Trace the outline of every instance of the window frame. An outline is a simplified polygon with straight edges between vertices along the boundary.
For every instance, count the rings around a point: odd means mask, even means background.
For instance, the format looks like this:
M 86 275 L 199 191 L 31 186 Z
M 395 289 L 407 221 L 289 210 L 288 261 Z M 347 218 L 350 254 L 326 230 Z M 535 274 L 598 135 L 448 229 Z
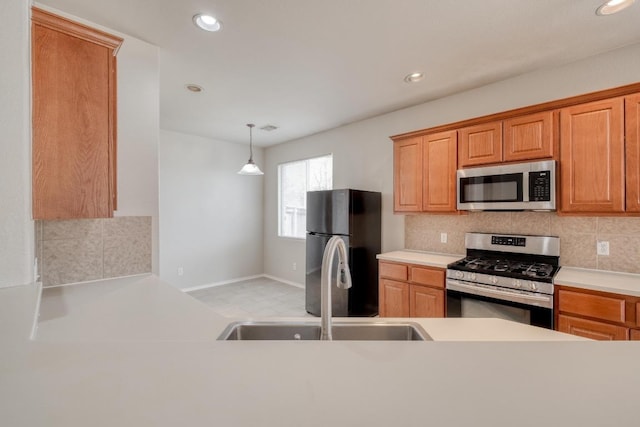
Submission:
M 326 157 L 330 157 L 331 161 L 331 185 L 327 190 L 333 190 L 333 172 L 334 168 L 333 157 L 334 157 L 332 151 L 330 153 L 302 158 L 279 163 L 277 165 L 277 238 L 288 239 L 298 241 L 302 241 L 306 240 L 306 234 L 301 237 L 285 235 L 282 234 L 282 172 L 282 167 L 294 163 L 306 162 L 307 178 L 305 185 L 305 194 L 309 191 L 308 180 L 309 171 L 308 162 L 312 160 Z

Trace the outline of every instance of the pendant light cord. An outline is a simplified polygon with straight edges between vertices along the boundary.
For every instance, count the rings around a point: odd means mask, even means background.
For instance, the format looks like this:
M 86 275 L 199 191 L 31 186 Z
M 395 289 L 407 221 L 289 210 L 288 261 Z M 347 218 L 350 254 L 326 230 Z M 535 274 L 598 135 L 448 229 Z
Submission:
M 247 124 L 250 130 L 250 154 L 249 163 L 253 163 L 252 154 L 252 130 L 255 125 L 253 124 Z

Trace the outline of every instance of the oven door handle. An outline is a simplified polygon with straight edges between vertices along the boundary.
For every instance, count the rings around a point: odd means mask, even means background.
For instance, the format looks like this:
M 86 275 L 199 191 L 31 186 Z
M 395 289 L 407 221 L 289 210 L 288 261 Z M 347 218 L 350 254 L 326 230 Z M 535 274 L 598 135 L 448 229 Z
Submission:
M 553 300 L 552 296 L 527 295 L 483 287 L 468 285 L 455 280 L 448 279 L 446 283 L 446 289 L 481 296 L 489 297 L 529 305 L 553 309 Z

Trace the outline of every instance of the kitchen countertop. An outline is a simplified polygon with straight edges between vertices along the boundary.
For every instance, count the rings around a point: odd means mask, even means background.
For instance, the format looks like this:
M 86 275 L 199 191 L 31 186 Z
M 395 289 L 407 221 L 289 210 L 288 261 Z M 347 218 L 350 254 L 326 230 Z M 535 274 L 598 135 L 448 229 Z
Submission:
M 565 285 L 579 288 L 616 293 L 640 297 L 640 274 L 635 274 L 598 270 L 594 270 L 563 266 L 555 277 L 554 282 L 560 285 Z M 377 255 L 378 260 L 401 262 L 442 268 L 446 268 L 448 264 L 456 261 L 464 257 L 464 255 L 443 254 L 408 250 L 400 250 Z
M 401 250 L 397 251 L 389 252 L 377 255 L 377 259 L 381 260 L 416 264 L 446 269 L 447 265 L 464 257 L 464 255 L 445 254 L 407 250 Z
M 4 426 L 173 426 L 177 425 L 284 426 L 425 425 L 460 426 L 562 425 L 602 426 L 615 419 L 617 423 L 637 424 L 637 386 L 640 382 L 640 342 L 548 341 L 566 336 L 532 327 L 494 319 L 421 319 L 420 323 L 437 342 L 215 342 L 215 336 L 232 320 L 216 315 L 203 304 L 152 276 L 143 276 L 119 287 L 84 297 L 64 297 L 81 291 L 61 290 L 49 300 L 46 290 L 42 303 L 43 316 L 35 341 L 28 339 L 37 296 L 29 287 L 0 289 L 0 328 L 4 345 L 0 357 L 0 413 Z M 520 332 L 529 334 L 527 342 L 495 341 Z M 59 308 L 71 300 L 77 307 Z M 56 301 L 57 308 L 50 310 L 49 302 Z M 469 341 L 471 335 L 482 341 Z

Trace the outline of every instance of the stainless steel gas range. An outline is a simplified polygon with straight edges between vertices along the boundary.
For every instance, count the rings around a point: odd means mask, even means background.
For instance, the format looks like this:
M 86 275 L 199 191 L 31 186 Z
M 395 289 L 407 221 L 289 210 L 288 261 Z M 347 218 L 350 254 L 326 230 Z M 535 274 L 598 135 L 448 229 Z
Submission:
M 553 297 L 554 293 L 553 280 L 559 269 L 559 257 L 560 251 L 559 238 L 546 236 L 511 235 L 476 233 L 467 233 L 465 237 L 466 257 L 458 261 L 448 265 L 446 285 L 447 305 L 447 317 L 497 317 L 537 326 L 553 329 Z

